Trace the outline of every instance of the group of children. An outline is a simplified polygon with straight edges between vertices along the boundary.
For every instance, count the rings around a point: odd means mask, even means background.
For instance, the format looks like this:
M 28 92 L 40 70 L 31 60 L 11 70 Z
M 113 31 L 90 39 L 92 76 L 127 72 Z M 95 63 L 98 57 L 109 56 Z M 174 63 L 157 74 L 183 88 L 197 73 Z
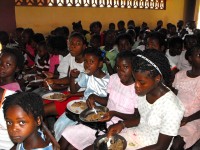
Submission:
M 186 149 L 190 150 L 200 137 L 200 97 L 199 93 L 200 87 L 198 83 L 200 74 L 200 49 L 198 35 L 192 34 L 183 35 L 171 33 L 173 26 L 165 32 L 161 20 L 154 31 L 150 31 L 147 26 L 143 25 L 138 33 L 133 20 L 129 21 L 127 31 L 123 21 L 118 21 L 118 30 L 110 29 L 104 33 L 100 33 L 102 25 L 98 21 L 91 24 L 90 29 L 90 40 L 86 39 L 88 33 L 84 32 L 79 23 L 74 25 L 74 30 L 68 38 L 69 32 L 66 27 L 60 27 L 52 31 L 50 36 L 45 39 L 43 35 L 39 33 L 34 34 L 33 29 L 15 30 L 23 33 L 18 38 L 13 40 L 17 46 L 13 44 L 3 45 L 0 57 L 0 86 L 1 110 L 0 114 L 3 118 L 0 121 L 0 149 L 36 149 L 42 148 L 46 150 L 51 149 L 59 149 L 63 150 L 70 149 L 86 150 L 93 149 L 93 145 L 95 138 L 96 130 L 86 125 L 78 124 L 65 115 L 66 104 L 70 101 L 81 98 L 86 101 L 89 108 L 101 105 L 106 107 L 110 110 L 103 116 L 102 121 L 105 121 L 108 129 L 107 137 L 119 134 L 123 136 L 127 142 L 127 149 L 133 150 L 136 149 L 146 150 L 165 149 L 177 150 Z M 24 92 L 24 75 L 34 73 L 34 78 L 40 79 L 50 85 L 53 90 L 65 90 L 67 94 L 66 99 L 62 101 L 44 101 L 36 94 L 28 92 Z M 56 141 L 50 132 L 45 127 L 44 120 L 50 116 L 56 116 L 57 120 L 54 127 Z M 6 48 L 14 45 L 16 49 L 10 48 Z

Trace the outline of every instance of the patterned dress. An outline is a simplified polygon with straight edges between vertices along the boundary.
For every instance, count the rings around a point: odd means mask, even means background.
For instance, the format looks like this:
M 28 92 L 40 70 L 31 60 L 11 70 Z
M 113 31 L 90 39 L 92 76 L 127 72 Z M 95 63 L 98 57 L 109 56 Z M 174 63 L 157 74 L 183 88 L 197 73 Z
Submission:
M 179 130 L 181 120 L 183 116 L 184 110 L 182 103 L 180 101 L 172 91 L 168 92 L 158 99 L 152 104 L 148 103 L 147 99 L 146 101 L 146 96 L 139 97 L 138 102 L 138 108 L 140 115 L 140 122 L 138 126 L 136 127 L 128 128 L 123 130 L 120 134 L 121 135 L 127 140 L 127 150 L 134 150 L 151 145 L 156 144 L 158 140 L 158 137 L 160 133 L 165 135 L 172 136 L 176 136 L 178 133 L 178 128 Z
M 177 73 L 173 84 L 174 88 L 178 90 L 178 94 L 177 95 L 182 102 L 185 108 L 184 118 L 185 117 L 187 117 L 199 111 L 200 109 L 200 76 L 199 76 L 195 78 L 191 78 L 187 76 L 187 71 L 182 71 Z M 180 128 L 179 132 L 178 134 L 183 137 L 186 144 L 185 143 L 185 148 L 188 148 L 195 144 L 198 139 L 200 139 L 200 119 L 199 119 L 188 123 Z

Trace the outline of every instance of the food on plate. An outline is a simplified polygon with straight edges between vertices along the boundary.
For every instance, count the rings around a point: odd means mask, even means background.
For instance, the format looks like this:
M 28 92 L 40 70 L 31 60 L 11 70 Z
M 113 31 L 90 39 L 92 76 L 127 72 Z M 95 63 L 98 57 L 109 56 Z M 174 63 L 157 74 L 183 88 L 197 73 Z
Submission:
M 118 139 L 115 141 L 111 140 L 111 144 L 108 148 L 108 150 L 123 150 L 123 140 L 119 139 Z
M 87 106 L 86 102 L 80 101 L 79 102 L 75 102 L 70 106 L 73 108 L 77 108 L 78 107 L 83 110 L 84 110 L 88 107 Z
M 52 99 L 62 99 L 66 97 L 64 94 L 60 93 L 55 93 L 49 96 L 51 100 Z
M 86 116 L 85 120 L 91 122 L 92 121 L 96 121 L 101 120 L 102 116 L 106 114 L 106 112 L 100 111 L 98 112 L 96 113 L 98 114 L 94 113 L 90 114 Z

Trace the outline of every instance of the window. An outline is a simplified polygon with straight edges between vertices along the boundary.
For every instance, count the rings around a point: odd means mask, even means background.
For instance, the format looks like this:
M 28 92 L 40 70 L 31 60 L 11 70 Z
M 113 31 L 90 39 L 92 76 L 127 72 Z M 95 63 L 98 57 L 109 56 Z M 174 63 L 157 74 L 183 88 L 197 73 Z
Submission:
M 141 9 L 151 9 L 164 10 L 166 7 L 166 0 L 15 0 L 15 5 L 18 6 L 45 6 L 50 7 L 54 6 L 81 7 L 91 7 L 118 8 L 122 8 Z

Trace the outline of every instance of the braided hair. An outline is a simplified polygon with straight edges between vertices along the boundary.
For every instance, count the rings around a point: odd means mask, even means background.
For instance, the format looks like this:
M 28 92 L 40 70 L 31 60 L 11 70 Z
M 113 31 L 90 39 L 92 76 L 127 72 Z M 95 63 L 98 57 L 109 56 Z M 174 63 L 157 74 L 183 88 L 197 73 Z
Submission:
M 164 84 L 168 86 L 170 85 L 171 81 L 171 74 L 170 65 L 168 60 L 165 55 L 161 52 L 157 50 L 153 49 L 148 49 L 142 52 L 144 53 L 140 54 L 145 57 L 155 64 L 158 68 L 158 69 L 154 68 L 156 67 L 154 66 L 144 59 L 140 57 L 136 57 L 133 63 L 133 71 L 136 72 L 142 72 L 149 71 L 149 77 L 151 77 L 153 78 L 160 74 L 162 75 Z M 158 71 L 159 68 L 160 72 Z
M 5 117 L 5 115 L 9 107 L 17 105 L 21 107 L 28 115 L 33 115 L 34 118 L 37 122 L 37 118 L 40 117 L 41 119 L 44 115 L 44 111 L 43 102 L 41 97 L 35 93 L 27 92 L 21 92 L 8 96 L 7 96 L 3 104 L 4 104 L 3 107 L 4 119 Z

